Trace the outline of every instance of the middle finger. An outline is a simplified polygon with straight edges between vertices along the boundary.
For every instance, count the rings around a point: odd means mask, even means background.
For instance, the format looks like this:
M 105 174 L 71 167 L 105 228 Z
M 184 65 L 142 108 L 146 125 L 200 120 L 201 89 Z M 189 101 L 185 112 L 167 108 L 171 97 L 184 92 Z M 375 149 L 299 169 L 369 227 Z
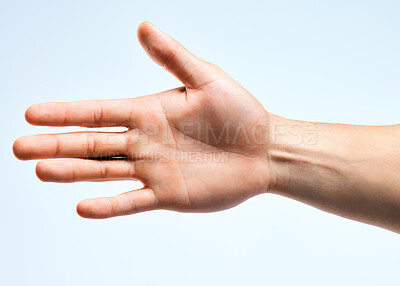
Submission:
M 127 139 L 126 132 L 72 132 L 74 133 L 52 134 L 47 134 L 19 137 L 14 144 L 14 153 L 19 159 L 26 160 L 38 159 L 59 158 L 86 158 L 107 157 L 121 155 L 127 155 Z

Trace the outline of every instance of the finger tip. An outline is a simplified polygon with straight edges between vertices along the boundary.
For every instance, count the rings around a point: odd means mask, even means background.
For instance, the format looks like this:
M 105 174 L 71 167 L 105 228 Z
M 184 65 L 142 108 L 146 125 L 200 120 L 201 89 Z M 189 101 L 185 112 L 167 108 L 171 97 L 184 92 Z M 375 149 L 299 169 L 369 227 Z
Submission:
M 83 218 L 90 218 L 90 216 L 88 214 L 88 207 L 86 203 L 86 200 L 82 200 L 84 201 L 81 201 L 77 204 L 76 209 L 77 214 Z
M 35 115 L 37 114 L 38 110 L 38 104 L 34 104 L 32 105 L 26 109 L 24 116 L 26 121 L 31 124 L 35 124 L 36 117 Z
M 48 103 L 40 103 L 34 104 L 27 108 L 25 112 L 25 119 L 29 124 L 38 126 L 42 126 L 46 125 L 51 126 L 59 126 L 64 123 L 65 115 L 65 108 L 64 104 L 50 102 Z
M 27 160 L 26 147 L 24 137 L 19 137 L 14 141 L 12 149 L 13 149 L 13 153 L 16 158 L 20 160 Z
M 138 26 L 138 27 L 137 31 L 138 35 L 144 35 L 149 32 L 153 29 L 154 25 L 148 21 L 145 21 L 141 22 Z
M 110 206 L 105 200 L 106 199 L 96 199 L 95 203 L 93 200 L 89 199 L 85 200 L 83 200 L 78 203 L 76 208 L 77 214 L 83 218 L 100 219 L 109 218 L 111 213 Z
M 36 175 L 41 181 L 46 182 L 51 181 L 49 175 L 50 173 L 51 175 L 51 168 L 49 171 L 49 166 L 47 162 L 45 161 L 40 161 L 36 164 L 35 171 Z
M 153 49 L 156 49 L 160 42 L 163 36 L 163 34 L 156 26 L 151 23 L 147 21 L 143 21 L 145 22 L 140 23 L 137 30 L 137 35 L 139 42 L 146 52 L 151 53 Z
M 20 160 L 25 160 L 40 159 L 50 157 L 48 153 L 47 146 L 40 140 L 40 137 L 35 136 L 23 136 L 16 139 L 13 144 L 13 152 L 15 157 Z

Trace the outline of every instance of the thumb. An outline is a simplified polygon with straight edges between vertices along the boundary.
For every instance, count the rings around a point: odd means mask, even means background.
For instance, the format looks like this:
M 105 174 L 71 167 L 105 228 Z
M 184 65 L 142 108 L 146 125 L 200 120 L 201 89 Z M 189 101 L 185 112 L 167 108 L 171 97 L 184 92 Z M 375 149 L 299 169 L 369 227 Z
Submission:
M 139 25 L 137 33 L 139 41 L 146 52 L 156 63 L 164 67 L 168 71 L 179 79 L 182 83 L 191 88 L 198 88 L 216 79 L 217 73 L 215 66 L 197 57 L 184 48 L 181 44 L 164 33 L 162 32 L 152 24 L 148 22 L 144 22 Z

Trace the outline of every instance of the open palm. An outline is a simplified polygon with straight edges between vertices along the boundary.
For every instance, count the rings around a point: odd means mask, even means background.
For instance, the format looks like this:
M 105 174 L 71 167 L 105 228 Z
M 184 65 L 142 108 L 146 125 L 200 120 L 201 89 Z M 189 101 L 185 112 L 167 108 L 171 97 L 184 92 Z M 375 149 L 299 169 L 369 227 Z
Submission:
M 257 100 L 219 68 L 194 56 L 181 45 L 148 22 L 143 22 L 138 29 L 138 38 L 143 47 L 152 59 L 174 75 L 183 83 L 183 87 L 157 94 L 129 99 L 36 104 L 26 111 L 26 120 L 33 125 L 102 127 L 123 126 L 128 130 L 124 132 L 80 132 L 60 134 L 27 136 L 16 140 L 13 147 L 15 156 L 24 160 L 35 159 L 66 158 L 70 159 L 39 161 L 36 171 L 40 180 L 58 182 L 98 181 L 137 179 L 145 185 L 142 189 L 130 191 L 114 197 L 90 199 L 80 202 L 77 209 L 81 216 L 92 218 L 103 218 L 157 209 L 166 209 L 191 212 L 214 211 L 233 206 L 252 196 L 266 191 L 271 180 L 267 154 L 269 127 L 268 114 Z

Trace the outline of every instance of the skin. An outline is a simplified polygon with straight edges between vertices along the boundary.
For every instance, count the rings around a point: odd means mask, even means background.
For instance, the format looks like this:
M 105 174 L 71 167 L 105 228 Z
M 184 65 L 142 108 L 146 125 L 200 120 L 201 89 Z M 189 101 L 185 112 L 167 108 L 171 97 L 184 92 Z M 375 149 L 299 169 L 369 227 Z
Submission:
M 357 126 L 304 122 L 287 119 L 268 113 L 253 96 L 219 68 L 193 55 L 181 45 L 148 22 L 144 22 L 138 26 L 138 38 L 145 51 L 153 60 L 179 79 L 185 86 L 165 92 L 129 99 L 34 104 L 26 110 L 25 118 L 30 124 L 46 126 L 127 127 L 125 132 L 82 132 L 28 136 L 19 138 L 14 142 L 13 150 L 16 157 L 23 160 L 61 158 L 57 160 L 39 160 L 36 169 L 37 176 L 43 181 L 62 182 L 124 180 L 140 180 L 145 187 L 112 197 L 88 199 L 80 202 L 77 207 L 78 214 L 87 218 L 105 218 L 159 209 L 165 209 L 184 212 L 210 212 L 230 208 L 255 195 L 270 192 L 289 197 L 342 216 L 400 232 L 400 153 L 396 148 L 400 142 L 400 126 Z M 122 160 L 107 160 L 116 156 L 124 156 Z

